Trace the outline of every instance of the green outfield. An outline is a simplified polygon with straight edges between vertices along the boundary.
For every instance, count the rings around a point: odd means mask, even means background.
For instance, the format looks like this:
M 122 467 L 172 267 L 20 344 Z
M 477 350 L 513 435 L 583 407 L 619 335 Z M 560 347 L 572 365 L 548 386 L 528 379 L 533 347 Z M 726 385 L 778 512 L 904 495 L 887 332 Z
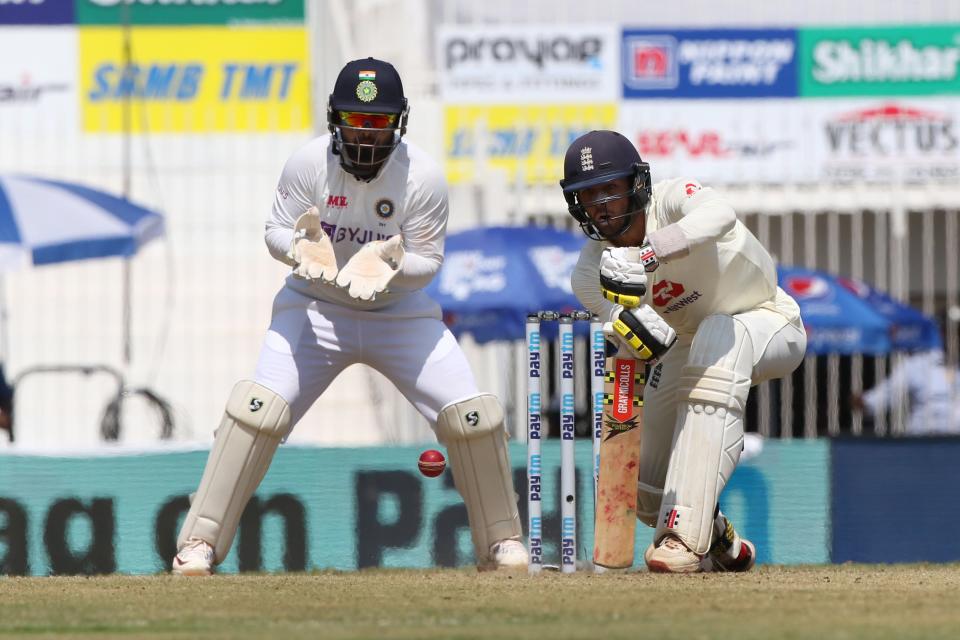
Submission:
M 51 638 L 407 638 L 411 639 L 466 638 L 557 640 L 563 638 L 754 639 L 794 638 L 843 639 L 957 638 L 960 633 L 960 565 L 765 567 L 746 575 L 663 576 L 644 573 L 596 576 L 478 574 L 472 570 L 401 571 L 393 570 L 286 575 L 249 575 L 194 579 L 155 576 L 0 578 L 0 637 Z

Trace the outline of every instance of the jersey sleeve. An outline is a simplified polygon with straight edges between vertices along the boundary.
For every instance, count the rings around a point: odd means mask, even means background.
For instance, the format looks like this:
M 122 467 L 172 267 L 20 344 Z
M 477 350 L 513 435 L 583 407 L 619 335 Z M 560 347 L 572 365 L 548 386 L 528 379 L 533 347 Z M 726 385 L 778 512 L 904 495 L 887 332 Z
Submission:
M 736 222 L 736 215 L 732 207 L 711 188 L 702 186 L 694 179 L 679 179 L 671 182 L 664 191 L 661 204 L 666 217 L 671 222 L 659 229 L 648 234 L 648 240 L 660 261 L 667 262 L 685 257 L 693 248 L 706 242 L 717 241 L 733 229 Z
M 448 193 L 446 181 L 440 169 L 431 162 L 426 162 L 428 169 L 421 177 L 421 184 L 416 186 L 410 202 L 411 214 L 404 222 L 401 229 L 405 252 L 402 268 L 391 283 L 391 288 L 410 291 L 425 288 L 436 274 L 442 264 L 446 230 L 448 218 Z
M 590 241 L 583 248 L 571 275 L 571 284 L 573 292 L 582 305 L 592 313 L 600 317 L 601 321 L 605 322 L 609 320 L 615 305 L 602 296 L 599 278 L 599 268 L 600 258 L 604 248 L 604 243 L 596 241 Z
M 315 157 L 317 147 L 311 143 L 296 152 L 288 160 L 281 174 L 275 194 L 271 215 L 265 224 L 265 240 L 270 254 L 276 259 L 290 266 L 295 266 L 294 262 L 287 256 L 293 237 L 293 232 L 297 219 L 314 204 L 313 195 L 317 177 L 317 167 Z

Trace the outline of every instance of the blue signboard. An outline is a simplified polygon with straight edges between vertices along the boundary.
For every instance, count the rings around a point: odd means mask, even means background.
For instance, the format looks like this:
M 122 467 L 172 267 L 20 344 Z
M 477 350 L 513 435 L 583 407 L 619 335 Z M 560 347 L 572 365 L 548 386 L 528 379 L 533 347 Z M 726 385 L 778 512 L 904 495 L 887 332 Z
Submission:
M 960 459 L 960 438 L 921 438 L 859 439 L 841 439 L 834 442 L 831 455 L 832 513 L 832 548 L 831 559 L 834 563 L 853 562 L 876 563 L 932 562 L 960 562 L 960 540 L 954 533 L 960 529 L 960 501 L 957 497 L 957 464 Z
M 38 25 L 71 24 L 75 22 L 75 10 L 73 0 L 5 0 L 0 3 L 0 25 Z
M 299 571 L 330 568 L 349 570 L 368 567 L 407 567 L 460 566 L 474 562 L 465 509 L 448 472 L 437 478 L 424 478 L 415 468 L 421 447 L 324 448 L 287 446 L 280 448 L 268 474 L 242 516 L 237 538 L 220 571 Z M 166 571 L 175 552 L 176 537 L 207 458 L 207 451 L 175 451 L 77 458 L 0 454 L 0 575 L 96 574 L 101 573 L 149 574 Z M 760 455 L 740 465 L 720 501 L 740 532 L 756 543 L 759 563 L 827 563 L 829 487 L 827 483 L 827 441 L 768 442 Z M 542 474 L 544 562 L 557 564 L 561 529 L 559 439 L 544 442 Z M 576 498 L 578 557 L 587 558 L 592 548 L 592 442 L 584 439 L 577 446 Z M 518 494 L 526 496 L 525 445 L 513 444 L 510 451 Z M 636 564 L 642 566 L 642 555 L 652 537 L 652 528 L 637 527 Z M 521 521 L 526 528 L 528 507 L 524 498 L 519 502 Z
M 793 97 L 798 96 L 797 49 L 797 31 L 792 29 L 671 30 L 624 29 L 622 46 L 622 84 L 624 98 L 726 98 Z

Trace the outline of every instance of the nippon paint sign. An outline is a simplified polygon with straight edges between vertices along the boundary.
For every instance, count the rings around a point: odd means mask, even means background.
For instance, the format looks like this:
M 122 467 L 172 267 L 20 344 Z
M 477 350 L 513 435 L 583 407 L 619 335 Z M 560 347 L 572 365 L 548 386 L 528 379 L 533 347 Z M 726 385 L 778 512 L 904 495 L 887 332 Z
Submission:
M 500 25 L 473 26 L 442 25 L 438 28 L 436 52 L 441 96 L 447 103 L 504 103 L 561 101 L 574 102 L 593 102 L 617 99 L 618 93 L 618 30 L 612 25 L 549 25 L 520 26 Z
M 618 129 L 634 143 L 643 159 L 650 163 L 653 181 L 675 177 L 688 176 L 708 184 L 774 182 L 809 177 L 812 173 L 804 157 L 810 143 L 796 101 L 786 100 L 738 101 L 725 100 L 707 101 L 660 100 L 628 101 L 620 106 Z
M 797 95 L 796 68 L 796 29 L 655 30 L 630 28 L 623 31 L 621 53 L 623 98 L 719 98 L 792 97 Z
M 960 25 L 939 25 L 935 26 L 914 26 L 805 29 L 800 31 L 801 95 L 806 97 L 837 96 L 886 96 L 952 94 L 960 94 Z
M 79 128 L 78 94 L 76 72 L 77 31 L 70 27 L 0 27 L 0 130 L 6 130 L 5 124 L 15 124 L 17 134 L 46 130 L 60 134 L 76 132 Z M 44 55 L 24 55 L 24 51 L 42 51 Z

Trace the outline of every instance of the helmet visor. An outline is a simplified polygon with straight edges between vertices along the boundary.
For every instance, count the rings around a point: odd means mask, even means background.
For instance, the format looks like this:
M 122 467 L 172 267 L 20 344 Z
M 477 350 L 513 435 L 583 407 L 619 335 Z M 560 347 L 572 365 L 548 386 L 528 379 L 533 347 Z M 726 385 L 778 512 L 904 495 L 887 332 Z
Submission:
M 338 113 L 342 124 L 355 128 L 367 128 L 380 129 L 395 128 L 398 118 L 398 114 L 391 113 L 387 114 L 380 114 L 346 111 L 342 111 Z

